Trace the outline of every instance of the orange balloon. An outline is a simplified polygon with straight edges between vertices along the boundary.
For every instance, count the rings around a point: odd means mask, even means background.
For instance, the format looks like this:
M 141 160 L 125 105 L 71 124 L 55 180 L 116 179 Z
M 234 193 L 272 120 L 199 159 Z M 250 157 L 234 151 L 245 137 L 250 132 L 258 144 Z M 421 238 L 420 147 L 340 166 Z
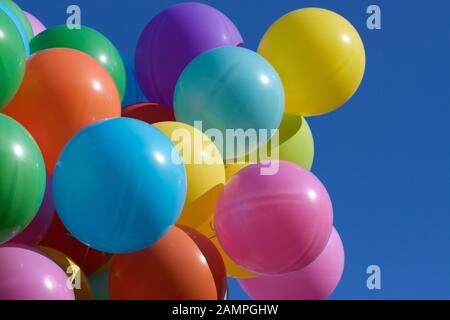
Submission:
M 178 227 L 173 227 L 168 234 L 155 244 L 144 250 L 128 254 L 121 254 L 114 256 L 110 276 L 110 299 L 122 300 L 218 300 L 217 291 L 214 278 L 206 258 L 192 238 Z
M 21 123 L 31 134 L 37 142 L 43 154 L 47 169 L 52 173 L 60 152 L 72 136 L 88 125 L 96 121 L 108 118 L 119 117 L 121 113 L 121 105 L 119 93 L 113 80 L 109 74 L 100 63 L 90 56 L 80 51 L 63 48 L 56 48 L 41 51 L 30 57 L 27 62 L 24 79 L 17 94 L 3 112 Z
M 196 230 L 192 228 L 186 226 L 178 225 L 178 227 L 188 234 L 192 238 L 199 248 L 205 257 L 215 280 L 216 287 L 219 300 L 224 300 L 227 290 L 227 274 L 224 262 L 222 257 L 220 253 L 214 244 L 207 237 Z

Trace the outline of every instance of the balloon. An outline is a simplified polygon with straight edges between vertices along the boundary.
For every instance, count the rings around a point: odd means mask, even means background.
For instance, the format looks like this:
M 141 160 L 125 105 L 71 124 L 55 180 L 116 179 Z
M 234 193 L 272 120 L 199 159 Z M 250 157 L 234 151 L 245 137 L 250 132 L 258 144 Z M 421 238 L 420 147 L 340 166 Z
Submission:
M 209 239 L 217 249 L 222 258 L 225 265 L 227 275 L 230 277 L 241 278 L 248 278 L 255 277 L 256 275 L 236 264 L 228 255 L 224 250 L 221 245 L 217 238 L 216 233 L 214 229 L 214 217 L 212 216 L 210 221 L 208 225 L 203 225 L 202 228 L 199 228 L 199 231 Z
M 205 236 L 197 231 L 189 227 L 179 225 L 178 227 L 191 237 L 194 241 L 205 257 L 210 268 L 214 278 L 217 291 L 217 295 L 220 300 L 224 300 L 226 294 L 227 288 L 227 279 L 225 266 L 222 258 L 219 252 L 212 242 Z
M 355 93 L 362 80 L 365 67 L 365 52 L 363 43 L 357 31 L 346 19 L 331 11 L 318 8 L 305 8 L 288 13 L 273 24 L 264 35 L 257 51 L 270 62 L 280 74 L 286 93 L 286 112 L 291 114 L 308 116 L 324 114 L 340 107 Z
M 71 259 L 59 251 L 48 247 L 40 246 L 37 248 L 41 251 L 59 266 L 69 277 L 75 296 L 75 300 L 92 300 L 93 296 L 91 290 L 90 285 L 86 276 L 77 264 Z
M 100 271 L 91 275 L 88 279 L 91 287 L 94 300 L 110 300 L 109 291 L 109 276 L 110 272 L 108 271 Z
M 286 161 L 272 161 L 270 170 L 261 163 L 248 166 L 237 173 L 226 185 L 217 203 L 215 214 L 215 229 L 220 243 L 229 256 L 237 263 L 252 272 L 263 274 L 281 274 L 296 271 L 314 261 L 323 250 L 331 234 L 333 219 L 333 211 L 331 201 L 326 189 L 314 175 L 305 169 Z
M 50 259 L 32 248 L 17 246 L 4 246 L 0 248 L 0 300 L 74 300 L 74 293 L 72 289 L 67 286 L 68 277 L 62 269 Z
M 344 267 L 344 249 L 339 235 L 334 228 L 327 245 L 323 251 L 317 259 L 309 265 L 299 271 L 277 276 L 262 276 L 251 279 L 243 279 L 239 280 L 240 284 L 247 293 L 255 299 L 260 300 L 324 300 L 335 290 L 341 278 Z
M 121 55 L 124 65 L 126 73 L 126 88 L 122 103 L 122 109 L 130 105 L 142 102 L 147 101 L 147 99 L 143 93 L 139 85 L 135 71 L 134 67 L 130 60 L 123 55 Z
M 31 26 L 28 20 L 25 15 L 24 11 L 14 2 L 10 0 L 0 0 L 0 4 L 8 6 L 13 12 L 15 16 L 19 19 L 20 23 L 24 29 L 26 34 L 26 36 L 28 39 L 28 41 L 32 39 L 33 37 L 33 31 Z
M 121 56 L 115 47 L 107 38 L 97 31 L 91 28 L 84 26 L 80 26 L 80 29 L 70 29 L 65 25 L 62 25 L 50 28 L 33 38 L 30 45 L 32 54 L 49 48 L 67 48 L 79 50 L 95 58 L 109 72 L 115 83 L 119 92 L 121 99 L 124 97 L 126 84 L 126 71 Z
M 25 11 L 24 12 L 24 13 L 28 20 L 31 26 L 33 31 L 33 35 L 35 36 L 40 33 L 46 30 L 46 28 L 42 23 L 41 21 L 40 21 L 35 17 L 31 14 Z
M 160 131 L 142 121 L 126 118 L 117 118 L 96 123 L 81 131 L 71 139 L 62 152 L 54 173 L 54 201 L 59 216 L 66 227 L 76 238 L 98 250 L 110 253 L 125 253 L 144 249 L 158 240 L 175 224 L 183 207 L 186 194 L 186 173 L 183 163 L 171 141 Z
M 216 201 L 225 183 L 225 173 L 223 161 L 220 152 L 211 140 L 200 131 L 186 124 L 178 122 L 160 122 L 153 125 L 160 130 L 176 145 L 185 165 L 187 177 L 187 192 L 185 205 L 182 213 L 177 223 L 196 229 L 200 228 L 204 224 L 209 222 L 213 214 Z
M 252 300 L 252 299 L 242 288 L 239 282 L 239 280 L 231 277 L 229 277 L 228 280 L 228 290 L 227 295 L 228 293 L 228 299 L 226 300 Z
M 25 49 L 21 37 L 20 33 L 14 23 L 4 11 L 0 10 L 0 33 L 5 36 L 0 37 L 0 110 L 8 104 L 18 91 L 24 76 L 26 59 Z
M 254 277 L 255 275 L 235 263 L 226 253 L 223 249 L 218 240 L 214 228 L 214 209 L 210 209 L 210 205 L 215 206 L 217 199 L 216 197 L 209 197 L 209 202 L 199 202 L 199 205 L 191 207 L 187 214 L 196 214 L 201 217 L 208 217 L 207 221 L 196 228 L 200 233 L 206 236 L 216 247 L 223 259 L 226 269 L 227 274 L 229 277 L 242 278 Z M 227 181 L 236 173 L 240 170 L 249 165 L 248 163 L 244 164 L 231 164 L 227 163 L 225 166 L 225 172 Z
M 44 238 L 40 243 L 40 245 L 56 249 L 68 256 L 82 269 L 85 274 L 89 275 L 97 271 L 111 259 L 112 255 L 98 251 L 78 241 L 64 226 L 57 214 L 55 214 L 53 221 L 47 233 Z
M 197 56 L 211 49 L 224 46 L 237 46 L 243 44 L 243 39 L 235 26 L 226 16 L 216 9 L 204 4 L 190 2 L 178 4 L 163 11 L 151 20 L 140 36 L 136 50 L 135 64 L 138 78 L 142 89 L 148 99 L 172 107 L 174 90 L 178 79 L 184 68 Z
M 25 229 L 35 216 L 42 202 L 45 190 L 46 182 L 46 176 L 45 167 L 42 155 L 36 143 L 31 135 L 17 122 L 13 119 L 0 113 L 0 228 L 0 244 L 9 240 Z
M 27 61 L 27 68 L 22 86 L 12 102 L 2 111 L 21 123 L 33 135 L 40 147 L 43 154 L 48 171 L 52 174 L 59 154 L 64 146 L 73 135 L 86 126 L 98 120 L 120 116 L 120 99 L 113 81 L 109 75 L 99 63 L 85 53 L 75 50 L 63 48 L 43 50 L 37 53 Z
M 229 162 L 225 164 L 225 165 L 226 180 L 228 181 L 236 174 L 241 170 L 253 163 L 245 162 Z
M 218 300 L 217 291 L 213 275 L 205 257 L 194 241 L 183 231 L 177 227 L 173 227 L 168 234 L 155 244 L 139 252 L 114 256 L 110 278 L 110 297 L 115 300 L 142 300 L 146 299 L 155 300 Z
M 0 11 L 2 11 L 7 14 L 7 15 L 14 23 L 17 30 L 20 34 L 21 39 L 24 49 L 25 47 L 25 52 L 26 56 L 30 56 L 30 48 L 29 43 L 30 39 L 27 34 L 25 30 L 24 26 L 19 18 L 16 14 L 9 6 L 5 4 L 0 1 Z
M 51 223 L 54 216 L 54 206 L 51 185 L 51 177 L 48 173 L 46 176 L 46 186 L 44 195 L 42 203 L 39 210 L 34 218 L 30 224 L 21 232 L 16 236 L 9 241 L 9 243 L 16 243 L 28 245 L 32 246 L 36 245 L 43 239 L 49 228 Z
M 174 96 L 174 102 L 175 118 L 179 121 L 194 125 L 194 121 L 201 121 L 203 132 L 209 129 L 219 130 L 223 137 L 227 136 L 227 129 L 233 129 L 254 130 L 254 135 L 248 135 L 249 147 L 245 147 L 246 138 L 243 133 L 237 149 L 223 146 L 228 145 L 233 141 L 223 138 L 223 145 L 219 146 L 225 159 L 231 159 L 242 156 L 252 151 L 257 147 L 267 142 L 279 126 L 282 119 L 284 108 L 284 94 L 282 84 L 276 72 L 266 60 L 257 54 L 245 48 L 233 47 L 224 47 L 209 51 L 199 56 L 190 63 L 183 72 L 177 84 Z
M 173 113 L 173 109 L 167 107 L 156 103 L 145 102 L 147 103 L 139 103 L 126 107 L 122 112 L 122 117 L 132 118 L 143 121 L 149 124 L 153 124 L 158 122 L 169 121 L 175 121 L 175 117 Z
M 301 117 L 293 115 L 285 114 L 281 123 L 279 130 L 268 143 L 249 155 L 247 155 L 247 162 L 258 162 L 264 160 L 283 160 L 291 162 L 309 170 L 311 169 L 314 157 L 314 140 L 309 126 L 305 119 Z

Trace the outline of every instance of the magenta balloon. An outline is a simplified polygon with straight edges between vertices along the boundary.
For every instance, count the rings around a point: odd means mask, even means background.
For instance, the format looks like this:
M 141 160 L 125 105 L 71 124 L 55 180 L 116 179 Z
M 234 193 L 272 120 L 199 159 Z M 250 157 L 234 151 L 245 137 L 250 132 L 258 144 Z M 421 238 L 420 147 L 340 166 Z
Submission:
M 47 172 L 47 180 L 46 189 L 44 195 L 43 201 L 40 208 L 38 212 L 32 221 L 25 229 L 7 243 L 13 243 L 24 244 L 32 246 L 37 245 L 43 239 L 47 232 L 51 224 L 55 211 L 51 186 L 51 177 Z
M 20 246 L 4 246 L 0 248 L 0 300 L 74 300 L 74 291 L 67 286 L 68 276 L 58 265 L 48 258 L 35 250 Z
M 234 46 L 243 45 L 243 40 L 236 26 L 221 12 L 207 5 L 199 3 L 181 3 L 164 10 L 151 20 L 142 33 L 138 42 L 136 50 L 135 63 L 137 76 L 142 89 L 149 100 L 173 107 L 173 95 L 176 84 L 183 70 L 194 58 L 208 50 L 224 46 Z
M 35 36 L 45 30 L 46 30 L 46 27 L 35 17 L 31 14 L 27 12 L 24 11 L 25 15 L 30 23 L 33 31 L 34 36 Z
M 320 181 L 309 171 L 289 162 L 283 161 L 272 161 L 271 165 L 273 169 L 279 168 L 275 174 L 269 175 L 266 166 L 261 164 L 251 165 L 243 169 L 231 179 L 225 187 L 217 203 L 215 215 L 215 229 L 219 240 L 223 248 L 236 263 L 248 270 L 261 274 L 282 274 L 298 270 L 306 266 L 316 259 L 325 247 L 331 233 L 333 221 L 333 214 L 332 205 L 327 191 Z
M 323 300 L 329 297 L 337 286 L 342 276 L 345 258 L 343 245 L 340 236 L 334 228 L 327 245 L 324 250 L 316 260 L 301 270 L 283 275 L 273 276 L 261 276 L 254 278 L 238 280 L 241 286 L 249 296 L 256 300 Z

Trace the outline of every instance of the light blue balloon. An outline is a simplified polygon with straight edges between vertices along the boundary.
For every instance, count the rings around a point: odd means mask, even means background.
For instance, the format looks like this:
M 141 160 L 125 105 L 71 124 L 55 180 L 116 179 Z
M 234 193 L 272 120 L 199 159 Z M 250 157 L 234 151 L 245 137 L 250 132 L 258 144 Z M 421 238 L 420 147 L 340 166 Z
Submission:
M 184 165 L 175 146 L 162 132 L 150 125 L 138 120 L 126 118 L 115 118 L 96 123 L 82 130 L 71 139 L 61 154 L 54 172 L 53 189 L 55 206 L 60 218 L 70 233 L 82 242 L 100 251 L 111 253 L 125 253 L 144 249 L 163 237 L 176 222 L 183 207 L 186 195 L 186 173 Z
M 242 288 L 239 283 L 237 279 L 229 277 L 227 279 L 228 284 L 227 299 L 228 300 L 252 300 L 252 299 Z
M 26 56 L 29 57 L 30 55 L 30 46 L 29 44 L 31 39 L 29 39 L 27 34 L 25 30 L 25 28 L 19 18 L 12 9 L 5 4 L 0 2 L 0 10 L 4 11 L 12 21 L 13 21 L 17 28 L 21 36 L 24 45 Z
M 109 289 L 109 276 L 110 272 L 108 271 L 101 271 L 93 274 L 88 277 L 88 279 L 92 292 L 93 296 L 95 300 L 110 300 Z
M 147 102 L 148 100 L 143 93 L 138 82 L 134 67 L 131 61 L 125 55 L 121 54 L 125 66 L 126 72 L 126 90 L 125 95 L 122 102 L 122 109 L 130 105 L 143 102 Z
M 239 47 L 221 47 L 207 52 L 194 59 L 184 70 L 177 84 L 174 96 L 174 112 L 177 120 L 192 125 L 197 121 L 202 121 L 202 130 L 217 143 L 218 139 L 214 139 L 208 129 L 219 129 L 226 144 L 226 129 L 255 129 L 257 139 L 251 139 L 252 143 L 261 146 L 274 134 L 273 130 L 278 129 L 284 112 L 285 97 L 281 80 L 277 73 L 267 60 L 253 51 Z M 236 158 L 250 152 L 254 148 L 247 148 L 234 154 L 230 148 L 226 152 L 222 145 L 217 145 L 226 159 Z M 265 134 L 262 134 L 261 129 L 266 129 Z

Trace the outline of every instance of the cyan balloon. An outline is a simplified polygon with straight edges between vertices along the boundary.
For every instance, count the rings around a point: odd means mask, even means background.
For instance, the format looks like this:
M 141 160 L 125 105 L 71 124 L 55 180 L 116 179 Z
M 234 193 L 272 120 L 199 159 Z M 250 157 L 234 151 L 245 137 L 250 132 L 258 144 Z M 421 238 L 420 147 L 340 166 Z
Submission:
M 212 129 L 219 129 L 224 139 L 211 139 L 216 142 L 222 140 L 223 144 L 217 146 L 223 150 L 222 154 L 225 159 L 231 159 L 243 156 L 266 142 L 274 134 L 274 130 L 279 127 L 284 111 L 284 91 L 281 80 L 272 66 L 262 57 L 253 51 L 239 47 L 224 47 L 208 51 L 194 59 L 183 72 L 177 84 L 174 96 L 174 108 L 176 120 L 194 126 L 194 121 L 201 121 L 203 132 Z M 242 149 L 232 150 L 230 146 L 231 139 L 227 139 L 227 129 L 243 129 L 244 132 L 251 128 L 253 134 L 249 134 L 250 147 L 245 147 L 241 144 Z M 241 134 L 240 140 L 245 142 L 245 137 Z
M 96 300 L 110 300 L 109 291 L 109 270 L 104 270 L 106 271 L 100 271 L 91 275 L 88 278 L 95 301 Z
M 116 118 L 96 123 L 84 129 L 71 139 L 61 154 L 54 173 L 54 183 L 53 187 L 55 206 L 62 221 L 71 234 L 84 243 L 100 251 L 111 253 L 125 253 L 144 249 L 163 237 L 176 222 L 183 207 L 186 195 L 186 173 L 184 165 L 174 145 L 161 131 L 141 121 L 128 118 Z

